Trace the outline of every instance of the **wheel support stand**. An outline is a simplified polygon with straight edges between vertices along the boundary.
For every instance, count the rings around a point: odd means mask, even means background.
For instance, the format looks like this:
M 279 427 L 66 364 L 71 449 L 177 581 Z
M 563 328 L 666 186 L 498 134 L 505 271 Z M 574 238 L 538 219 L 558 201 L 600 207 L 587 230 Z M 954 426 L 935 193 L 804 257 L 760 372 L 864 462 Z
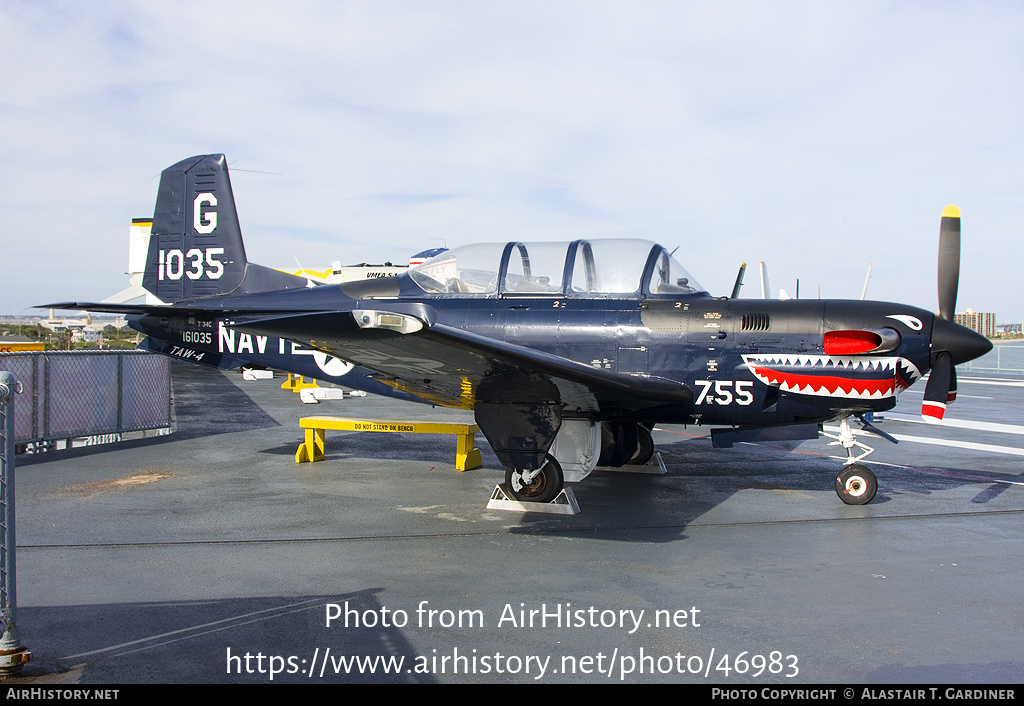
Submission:
M 633 464 L 629 464 L 618 467 L 610 467 L 600 466 L 595 469 L 604 472 L 631 473 L 657 475 L 662 475 L 667 474 L 667 469 L 661 456 L 660 452 L 655 452 L 650 460 L 646 463 L 641 465 Z
M 487 504 L 488 509 L 502 510 L 516 512 L 528 512 L 567 515 L 575 515 L 581 511 L 571 487 L 565 486 L 559 494 L 549 503 L 525 502 L 519 501 L 514 498 L 505 483 L 499 483 L 495 488 Z

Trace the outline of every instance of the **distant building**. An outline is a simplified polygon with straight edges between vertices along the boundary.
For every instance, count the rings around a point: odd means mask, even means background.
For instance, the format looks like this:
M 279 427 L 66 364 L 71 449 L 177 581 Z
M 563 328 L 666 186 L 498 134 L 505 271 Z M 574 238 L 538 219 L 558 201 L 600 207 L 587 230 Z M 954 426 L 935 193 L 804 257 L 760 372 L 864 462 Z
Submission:
M 962 325 L 975 331 L 987 337 L 991 338 L 996 336 L 996 313 L 990 313 L 976 312 L 969 307 L 964 313 L 955 313 L 955 323 Z
M 101 339 L 101 333 L 93 326 L 88 326 L 81 329 L 74 330 L 72 334 L 72 340 L 76 342 L 95 343 L 99 342 Z
M 1024 331 L 1024 324 L 1020 323 L 1006 323 L 1002 324 L 998 324 L 996 329 L 1004 335 L 1021 335 Z

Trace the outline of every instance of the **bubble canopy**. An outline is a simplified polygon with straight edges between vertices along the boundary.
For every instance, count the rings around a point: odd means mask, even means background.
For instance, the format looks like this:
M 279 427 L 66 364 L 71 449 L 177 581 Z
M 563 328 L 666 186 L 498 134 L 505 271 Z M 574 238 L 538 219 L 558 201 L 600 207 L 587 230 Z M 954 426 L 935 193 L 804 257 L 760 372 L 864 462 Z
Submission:
M 649 241 L 629 239 L 604 239 L 567 242 L 524 242 L 477 244 L 457 247 L 439 254 L 409 271 L 409 278 L 427 294 L 473 297 L 561 297 L 603 298 L 655 295 L 676 296 L 706 294 L 704 290 L 664 247 Z

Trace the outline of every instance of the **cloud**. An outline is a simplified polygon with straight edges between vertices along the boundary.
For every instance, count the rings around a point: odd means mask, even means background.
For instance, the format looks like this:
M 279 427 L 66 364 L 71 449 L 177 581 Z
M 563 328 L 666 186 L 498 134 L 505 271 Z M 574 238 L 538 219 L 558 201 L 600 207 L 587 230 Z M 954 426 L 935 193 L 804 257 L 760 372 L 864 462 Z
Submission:
M 226 152 L 251 259 L 268 264 L 401 260 L 443 238 L 449 246 L 476 241 L 638 236 L 680 246 L 679 256 L 705 287 L 726 294 L 740 261 L 768 260 L 777 287 L 801 278 L 804 293 L 822 283 L 823 296 L 857 296 L 868 261 L 876 263 L 869 295 L 934 308 L 937 224 L 943 205 L 956 201 L 964 212 L 965 253 L 960 305 L 999 312 L 1001 321 L 1024 318 L 1013 289 L 990 271 L 1022 257 L 1015 221 L 1021 185 L 1022 10 L 1011 4 L 904 3 L 452 2 L 216 2 L 6 3 L 0 10 L 0 211 L 4 219 L 4 250 L 21 263 L 4 284 L 8 312 L 51 300 L 101 298 L 122 288 L 129 219 L 151 213 L 159 171 L 187 155 Z

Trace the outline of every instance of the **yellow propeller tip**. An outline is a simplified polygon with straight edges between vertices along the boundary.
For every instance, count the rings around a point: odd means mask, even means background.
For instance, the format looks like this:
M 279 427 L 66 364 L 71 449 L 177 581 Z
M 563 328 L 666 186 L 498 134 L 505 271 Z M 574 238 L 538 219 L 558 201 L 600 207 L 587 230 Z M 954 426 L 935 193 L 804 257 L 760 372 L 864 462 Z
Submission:
M 949 217 L 960 218 L 960 211 L 958 207 L 954 205 L 949 205 L 944 208 L 942 215 L 944 217 Z

